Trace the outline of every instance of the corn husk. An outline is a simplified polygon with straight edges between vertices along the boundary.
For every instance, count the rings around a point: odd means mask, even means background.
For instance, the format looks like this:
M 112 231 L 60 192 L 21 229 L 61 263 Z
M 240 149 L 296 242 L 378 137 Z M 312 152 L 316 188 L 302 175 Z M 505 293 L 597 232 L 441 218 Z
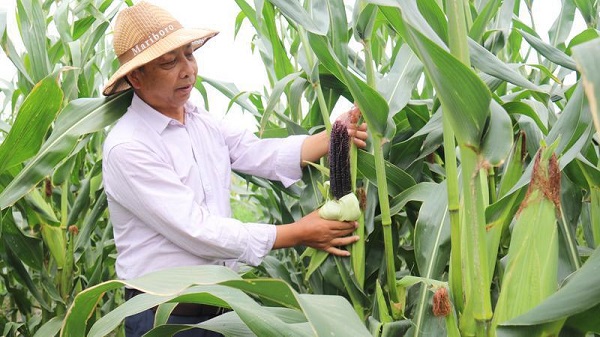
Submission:
M 355 221 L 361 216 L 361 211 L 358 199 L 354 193 L 349 193 L 337 200 L 333 199 L 326 202 L 319 210 L 319 214 L 321 218 L 330 220 L 347 221 Z
M 537 153 L 529 189 L 519 211 L 513 228 L 509 250 L 507 256 L 508 261 L 501 285 L 501 290 L 492 322 L 494 327 L 501 323 L 523 314 L 537 305 L 557 290 L 558 250 L 558 237 L 557 218 L 560 207 L 560 173 L 556 156 L 551 149 L 546 148 Z

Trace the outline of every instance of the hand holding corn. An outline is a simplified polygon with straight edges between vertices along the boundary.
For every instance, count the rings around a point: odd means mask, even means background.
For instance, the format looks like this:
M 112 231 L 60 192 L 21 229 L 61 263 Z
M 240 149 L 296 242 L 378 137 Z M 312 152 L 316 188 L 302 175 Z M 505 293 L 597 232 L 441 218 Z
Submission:
M 302 245 L 325 251 L 332 254 L 340 256 L 350 256 L 349 252 L 336 247 L 352 244 L 358 240 L 359 236 L 347 236 L 354 231 L 357 226 L 355 221 L 348 222 L 322 219 L 319 215 L 317 210 L 292 223 L 284 225 L 276 226 L 277 232 L 274 249 Z
M 365 148 L 368 135 L 367 130 L 367 124 L 365 123 L 358 124 L 361 114 L 360 110 L 354 105 L 350 110 L 340 115 L 336 120 L 336 122 L 340 122 L 344 124 L 351 141 L 359 148 Z M 302 166 L 306 166 L 307 162 L 315 162 L 328 153 L 330 141 L 329 136 L 325 130 L 321 132 L 310 136 L 303 142 L 301 153 L 301 162 Z

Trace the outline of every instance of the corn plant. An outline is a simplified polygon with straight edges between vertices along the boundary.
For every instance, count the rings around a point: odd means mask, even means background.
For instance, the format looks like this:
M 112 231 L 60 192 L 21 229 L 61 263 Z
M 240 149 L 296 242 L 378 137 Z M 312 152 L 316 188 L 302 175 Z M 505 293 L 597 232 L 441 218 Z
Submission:
M 577 60 L 575 51 L 587 41 L 597 39 L 597 3 L 564 1 L 562 11 L 549 33 L 550 43 L 543 42 L 540 33 L 517 18 L 522 6 L 531 14 L 533 1 L 357 1 L 352 4 L 352 19 L 347 20 L 344 1 L 256 1 L 252 4 L 238 0 L 242 12 L 236 23 L 239 27 L 245 19 L 256 29 L 255 41 L 260 50 L 273 91 L 264 98 L 269 104 L 256 105 L 248 110 L 266 112 L 255 114 L 266 133 L 277 120 L 298 131 L 293 122 L 303 125 L 320 121 L 328 130 L 328 115 L 342 96 L 359 106 L 370 128 L 371 147 L 354 155 L 358 163 L 359 185 L 366 187 L 368 204 L 365 216 L 366 259 L 362 269 L 333 257 L 306 260 L 306 265 L 289 273 L 305 273 L 312 291 L 341 294 L 348 298 L 374 335 L 460 335 L 469 336 L 512 335 L 512 320 L 563 290 L 561 286 L 571 272 L 575 275 L 596 267 L 584 262 L 596 246 L 597 218 L 597 139 L 591 126 L 592 116 L 598 120 L 593 81 L 585 77 L 584 69 L 591 75 L 597 67 L 590 58 Z M 320 206 L 318 186 L 328 179 L 325 166 L 319 172 L 306 176 L 304 191 L 272 207 L 281 210 Z M 554 183 L 553 207 L 557 211 L 536 211 L 538 200 L 531 196 L 545 192 L 533 178 L 542 174 L 533 169 L 536 156 L 543 156 L 546 168 L 553 153 Z M 515 320 L 540 335 L 580 329 L 579 334 L 599 329 L 588 323 L 582 329 L 565 318 L 592 308 L 596 301 L 588 301 L 577 310 L 552 319 L 544 329 Z M 567 41 L 575 11 L 584 17 L 588 28 Z M 514 280 L 527 271 L 544 270 L 542 281 L 547 286 Z M 246 108 L 248 93 L 224 92 L 235 102 Z M 516 299 L 511 294 L 528 293 L 533 288 L 547 289 L 538 296 Z M 301 119 L 298 113 L 301 90 L 310 111 Z M 568 85 L 564 80 L 571 74 L 583 77 Z M 540 236 L 539 246 L 530 246 L 531 235 Z M 531 249 L 532 258 L 521 260 L 520 256 Z M 432 306 L 446 308 L 451 302 L 451 310 L 432 310 Z M 538 62 L 529 66 L 532 54 Z M 361 48 L 353 48 L 350 42 L 357 42 Z M 506 300 L 513 313 L 506 312 Z
M 112 231 L 105 214 L 106 198 L 101 186 L 101 149 L 105 127 L 113 122 L 123 113 L 130 96 L 124 95 L 110 99 L 96 98 L 105 75 L 115 66 L 105 35 L 116 9 L 112 1 L 44 2 L 37 0 L 18 0 L 16 4 L 17 27 L 7 27 L 6 20 L 1 21 L 2 48 L 17 70 L 16 78 L 2 91 L 7 99 L 1 116 L 7 116 L 7 126 L 0 144 L 0 173 L 1 275 L 0 290 L 3 300 L 0 318 L 0 330 L 4 336 L 50 336 L 56 334 L 75 295 L 83 289 L 114 277 Z M 19 51 L 18 45 L 8 34 L 8 29 L 20 36 L 24 51 Z M 111 296 L 105 299 L 109 307 L 121 299 Z
M 338 0 L 235 0 L 241 10 L 234 25 L 249 25 L 257 32 L 250 45 L 262 58 L 269 81 L 260 92 L 240 92 L 235 85 L 200 76 L 197 88 L 204 93 L 209 84 L 256 117 L 260 137 L 275 137 L 331 130 L 330 113 L 357 104 L 369 126 L 369 144 L 365 150 L 350 149 L 352 191 L 361 191 L 360 241 L 351 248 L 352 258 L 336 258 L 302 248 L 275 252 L 258 268 L 244 271 L 241 276 L 219 267 L 202 267 L 160 272 L 126 283 L 149 293 L 123 305 L 117 295 L 124 282 L 112 280 L 110 226 L 106 219 L 104 197 L 99 181 L 99 147 L 105 127 L 117 119 L 129 100 L 127 94 L 109 100 L 80 98 L 98 96 L 101 81 L 117 65 L 106 54 L 105 41 L 87 28 L 104 27 L 121 3 L 86 1 L 56 5 L 32 0 L 17 2 L 21 25 L 34 28 L 20 31 L 28 53 L 19 56 L 5 34 L 2 46 L 20 72 L 11 93 L 13 106 L 0 149 L 0 193 L 3 291 L 9 304 L 3 321 L 5 334 L 44 335 L 103 336 L 114 332 L 125 316 L 158 305 L 157 325 L 149 335 L 166 336 L 190 327 L 163 325 L 175 302 L 207 303 L 232 308 L 232 312 L 200 325 L 228 336 L 330 335 L 351 336 L 581 336 L 600 332 L 598 320 L 600 291 L 598 279 L 600 230 L 599 120 L 598 1 L 563 0 L 561 12 L 549 32 L 541 32 L 518 17 L 521 12 L 532 14 L 534 0 L 360 0 L 353 2 Z M 331 166 L 326 159 L 307 168 L 302 182 L 290 187 L 244 175 L 256 203 L 266 209 L 263 221 L 287 223 L 325 204 Z M 587 29 L 571 34 L 575 12 L 583 17 Z M 49 23 L 56 25 L 60 38 L 44 35 Z M 41 308 L 41 319 L 31 308 Z

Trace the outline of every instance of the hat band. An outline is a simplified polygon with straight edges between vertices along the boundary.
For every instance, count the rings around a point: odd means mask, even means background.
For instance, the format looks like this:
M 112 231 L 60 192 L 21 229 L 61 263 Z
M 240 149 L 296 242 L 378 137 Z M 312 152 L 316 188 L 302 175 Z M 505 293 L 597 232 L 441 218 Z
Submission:
M 147 38 L 137 42 L 135 45 L 122 54 L 118 56 L 120 64 L 124 64 L 128 62 L 143 51 L 167 36 L 183 27 L 178 21 L 173 21 L 168 23 L 162 28 L 157 31 L 150 33 Z

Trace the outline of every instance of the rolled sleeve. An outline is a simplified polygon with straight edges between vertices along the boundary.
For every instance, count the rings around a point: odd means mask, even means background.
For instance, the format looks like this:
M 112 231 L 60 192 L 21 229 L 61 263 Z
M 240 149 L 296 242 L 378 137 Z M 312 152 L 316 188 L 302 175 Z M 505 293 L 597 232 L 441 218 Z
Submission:
M 281 181 L 286 188 L 302 178 L 301 153 L 302 144 L 307 137 L 306 135 L 299 135 L 297 136 L 291 136 L 282 140 L 282 145 L 280 149 L 277 153 L 277 156 L 275 160 L 275 173 L 279 181 Z
M 263 260 L 266 255 L 271 251 L 275 241 L 276 235 L 276 229 L 274 225 L 266 226 L 264 224 L 252 223 L 245 223 L 245 227 L 249 233 L 248 240 L 246 248 L 241 257 L 241 260 L 246 263 L 253 266 L 258 266 Z

